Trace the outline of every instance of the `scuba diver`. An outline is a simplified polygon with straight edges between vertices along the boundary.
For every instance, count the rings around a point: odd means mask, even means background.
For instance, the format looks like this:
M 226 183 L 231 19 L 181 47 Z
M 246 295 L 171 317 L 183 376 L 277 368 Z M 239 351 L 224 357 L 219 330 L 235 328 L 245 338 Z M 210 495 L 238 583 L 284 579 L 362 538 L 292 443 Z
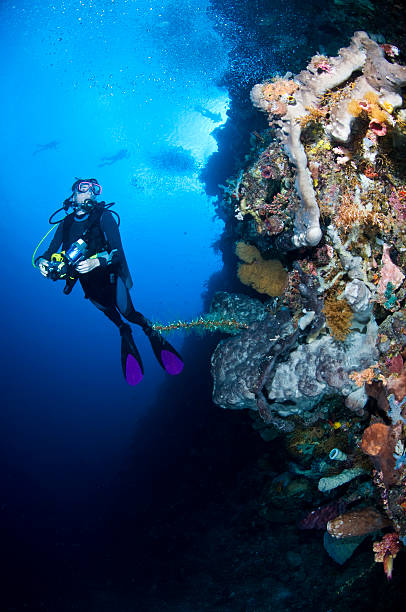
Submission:
M 56 232 L 47 250 L 40 256 L 34 260 L 42 275 L 53 280 L 63 279 L 66 283 L 64 293 L 69 295 L 78 279 L 82 286 L 85 296 L 117 326 L 121 335 L 121 359 L 123 372 L 127 382 L 131 385 L 136 385 L 141 381 L 144 372 L 142 361 L 133 338 L 131 328 L 121 317 L 132 323 L 140 326 L 149 339 L 156 358 L 165 371 L 172 375 L 180 374 L 184 365 L 182 359 L 173 347 L 156 331 L 145 317 L 134 309 L 129 291 L 133 284 L 126 260 L 119 231 L 119 216 L 117 223 L 110 208 L 114 203 L 97 202 L 95 198 L 101 194 L 101 187 L 95 178 L 83 180 L 78 178 L 72 186 L 72 195 L 64 202 L 63 207 L 51 215 L 49 223 L 58 225 Z M 56 214 L 63 210 L 67 213 L 70 207 L 74 211 L 57 221 L 52 221 Z M 62 252 L 57 252 L 62 245 Z

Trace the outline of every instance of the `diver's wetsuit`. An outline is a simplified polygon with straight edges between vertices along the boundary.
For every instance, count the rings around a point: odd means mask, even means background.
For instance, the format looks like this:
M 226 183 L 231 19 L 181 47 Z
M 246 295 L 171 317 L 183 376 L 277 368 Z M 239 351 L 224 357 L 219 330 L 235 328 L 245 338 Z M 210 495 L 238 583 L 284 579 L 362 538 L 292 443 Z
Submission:
M 95 208 L 90 213 L 78 218 L 74 213 L 68 215 L 59 225 L 49 247 L 41 257 L 49 261 L 53 253 L 57 253 L 60 247 L 65 251 L 80 238 L 84 239 L 88 248 L 88 257 L 97 254 L 100 265 L 89 272 L 78 276 L 86 297 L 112 321 L 119 328 L 122 339 L 122 360 L 124 375 L 131 384 L 137 384 L 142 376 L 143 370 L 142 362 L 133 340 L 130 327 L 121 318 L 120 314 L 129 321 L 140 326 L 148 337 L 158 361 L 169 374 L 178 374 L 184 366 L 181 358 L 172 346 L 159 334 L 153 330 L 149 321 L 139 312 L 134 309 L 129 291 L 133 284 L 126 260 L 117 223 L 110 211 Z M 136 382 L 131 383 L 126 373 L 128 352 L 134 357 L 139 365 L 141 373 L 136 375 Z M 106 252 L 114 256 L 110 259 L 102 256 Z
M 60 247 L 66 250 L 91 228 L 89 237 L 91 244 L 85 239 L 89 247 L 89 255 L 95 255 L 99 252 L 116 250 L 111 264 L 107 265 L 106 259 L 99 256 L 100 266 L 88 273 L 79 275 L 79 280 L 86 296 L 120 328 L 123 324 L 119 312 L 131 322 L 148 328 L 148 322 L 143 315 L 134 309 L 129 292 L 133 284 L 124 253 L 118 226 L 111 211 L 102 211 L 98 219 L 92 218 L 92 213 L 77 218 L 73 213 L 69 215 L 60 223 L 47 251 L 41 256 L 49 261 L 53 253 L 57 252 Z

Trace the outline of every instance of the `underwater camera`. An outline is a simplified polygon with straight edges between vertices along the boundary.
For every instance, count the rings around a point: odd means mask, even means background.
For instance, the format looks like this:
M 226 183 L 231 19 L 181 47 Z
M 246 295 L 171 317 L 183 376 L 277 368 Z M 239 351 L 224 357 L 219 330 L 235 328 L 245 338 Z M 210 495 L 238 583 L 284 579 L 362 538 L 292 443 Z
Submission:
M 69 276 L 74 277 L 78 275 L 75 269 L 76 264 L 83 260 L 86 254 L 87 246 L 83 239 L 79 239 L 73 243 L 65 253 L 56 253 L 52 255 L 51 260 L 48 265 L 48 278 L 54 281 L 61 279 L 65 279 Z

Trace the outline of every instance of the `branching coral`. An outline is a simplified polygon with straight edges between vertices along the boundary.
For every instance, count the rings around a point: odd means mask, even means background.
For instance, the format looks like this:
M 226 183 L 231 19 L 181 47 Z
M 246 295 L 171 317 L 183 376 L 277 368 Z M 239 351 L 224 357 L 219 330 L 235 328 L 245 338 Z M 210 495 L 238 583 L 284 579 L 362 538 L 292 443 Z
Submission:
M 368 225 L 377 227 L 382 229 L 387 225 L 385 216 L 380 213 L 368 210 L 355 202 L 354 198 L 350 192 L 346 191 L 341 195 L 341 203 L 334 218 L 334 222 L 337 227 L 342 229 L 346 233 L 355 226 L 360 225 Z
M 335 225 L 339 228 L 343 229 L 345 233 L 349 231 L 355 224 L 359 224 L 363 217 L 363 212 L 355 202 L 351 194 L 347 191 L 342 194 L 341 199 L 341 204 L 334 219 Z
M 362 387 L 366 383 L 371 384 L 373 380 L 376 375 L 374 371 L 378 366 L 378 364 L 373 364 L 373 365 L 359 372 L 353 371 L 348 377 L 355 382 L 358 387 Z
M 335 339 L 342 341 L 346 338 L 349 332 L 353 315 L 351 308 L 345 300 L 338 300 L 332 296 L 325 298 L 323 311 L 326 318 L 326 323 L 329 328 L 331 333 Z
M 311 123 L 317 123 L 326 118 L 328 112 L 328 108 L 324 109 L 319 107 L 310 106 L 305 109 L 309 112 L 305 116 L 298 118 L 299 125 L 302 129 Z

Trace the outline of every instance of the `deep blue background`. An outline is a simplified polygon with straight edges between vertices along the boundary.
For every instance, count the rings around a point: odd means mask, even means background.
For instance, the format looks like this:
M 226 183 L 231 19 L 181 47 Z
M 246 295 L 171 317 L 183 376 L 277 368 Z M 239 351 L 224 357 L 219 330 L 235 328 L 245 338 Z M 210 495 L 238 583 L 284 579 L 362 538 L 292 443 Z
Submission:
M 62 284 L 45 281 L 31 265 L 32 252 L 48 228 L 48 218 L 68 196 L 74 178 L 96 176 L 103 188 L 103 200 L 114 201 L 121 218 L 121 234 L 134 281 L 133 300 L 137 309 L 156 322 L 197 317 L 202 309 L 201 295 L 206 280 L 221 264 L 210 246 L 221 230 L 221 223 L 213 220 L 213 207 L 198 180 L 198 172 L 217 145 L 209 133 L 226 118 L 227 93 L 216 85 L 227 53 L 205 14 L 205 4 L 177 3 L 176 12 L 170 3 L 113 1 L 75 2 L 2 2 L 0 32 L 3 59 L 1 110 L 2 124 L 2 148 L 1 175 L 3 278 L 2 386 L 1 443 L 8 461 L 38 487 L 37 502 L 46 498 L 50 513 L 68 505 L 73 512 L 94 495 L 94 487 L 109 481 L 123 461 L 138 419 L 148 410 L 164 377 L 144 337 L 136 336 L 145 364 L 146 376 L 137 389 L 126 386 L 121 374 L 119 337 L 113 325 L 85 300 L 79 285 L 68 298 L 62 294 Z M 123 149 L 126 156 L 112 164 L 104 163 Z M 214 112 L 216 121 L 203 116 L 200 108 Z M 172 340 L 181 349 L 181 335 Z

